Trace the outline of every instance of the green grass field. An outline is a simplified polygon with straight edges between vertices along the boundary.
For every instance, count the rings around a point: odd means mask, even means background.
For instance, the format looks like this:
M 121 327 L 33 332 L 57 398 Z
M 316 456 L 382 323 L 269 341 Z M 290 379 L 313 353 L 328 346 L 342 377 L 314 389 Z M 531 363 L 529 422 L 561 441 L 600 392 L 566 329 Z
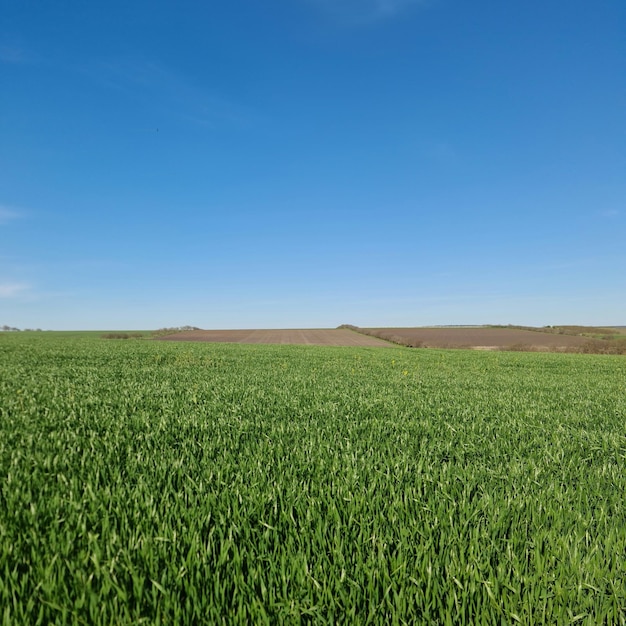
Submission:
M 437 624 L 626 624 L 626 359 L 612 356 L 392 349 L 183 343 L 103 340 L 94 335 L 17 333 L 0 335 L 0 610 L 3 624 Z

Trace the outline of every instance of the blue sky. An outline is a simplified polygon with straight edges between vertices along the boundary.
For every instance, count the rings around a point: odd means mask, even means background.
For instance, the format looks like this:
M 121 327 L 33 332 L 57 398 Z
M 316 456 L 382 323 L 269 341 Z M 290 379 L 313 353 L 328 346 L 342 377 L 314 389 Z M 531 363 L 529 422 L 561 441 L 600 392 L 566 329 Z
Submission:
M 626 2 L 615 0 L 506 3 L 494 0 L 234 0 L 230 2 L 154 1 L 0 0 L 0 325 L 54 329 L 144 329 L 187 324 L 208 328 L 333 327 L 341 323 L 390 326 L 444 324 L 626 324 Z

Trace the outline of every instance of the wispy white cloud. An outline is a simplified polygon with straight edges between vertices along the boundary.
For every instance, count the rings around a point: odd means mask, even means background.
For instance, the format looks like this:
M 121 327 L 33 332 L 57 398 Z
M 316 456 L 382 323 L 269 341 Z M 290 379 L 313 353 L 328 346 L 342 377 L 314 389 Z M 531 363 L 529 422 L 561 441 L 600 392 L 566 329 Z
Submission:
M 309 0 L 307 1 L 340 21 L 354 24 L 371 22 L 384 19 L 392 18 L 401 14 L 410 8 L 426 4 L 430 0 Z
M 459 156 L 454 146 L 448 142 L 444 141 L 440 141 L 427 146 L 423 151 L 423 155 L 428 161 L 444 165 L 448 165 L 457 161 Z
M 25 65 L 38 64 L 50 57 L 49 54 L 42 58 L 35 49 L 20 36 L 11 35 L 2 37 L 0 34 L 0 64 L 11 65 Z
M 24 295 L 31 289 L 30 285 L 24 283 L 4 282 L 0 284 L 0 298 L 13 298 L 18 297 Z
M 0 205 L 0 224 L 3 224 L 15 219 L 22 217 L 22 212 L 12 208 L 4 205 Z
M 614 218 L 620 216 L 621 212 L 619 210 L 615 209 L 611 209 L 607 210 L 601 211 L 600 215 L 603 217 L 608 218 Z
M 0 44 L 0 63 L 14 65 L 25 63 L 29 61 L 28 55 L 24 49 L 16 45 L 4 44 Z
M 134 98 L 138 96 L 146 99 L 150 104 L 154 118 L 166 118 L 172 114 L 193 124 L 210 128 L 221 127 L 225 123 L 237 126 L 245 126 L 256 119 L 256 114 L 247 107 L 233 100 L 226 95 L 209 90 L 195 83 L 192 79 L 156 62 L 139 58 L 120 58 L 107 60 L 97 68 L 90 68 L 85 71 L 102 84 Z M 136 130 L 156 132 L 156 128 L 139 128 Z
M 395 15 L 407 8 L 412 6 L 424 4 L 424 0 L 375 0 L 373 4 L 377 15 L 383 16 L 385 15 L 390 16 Z

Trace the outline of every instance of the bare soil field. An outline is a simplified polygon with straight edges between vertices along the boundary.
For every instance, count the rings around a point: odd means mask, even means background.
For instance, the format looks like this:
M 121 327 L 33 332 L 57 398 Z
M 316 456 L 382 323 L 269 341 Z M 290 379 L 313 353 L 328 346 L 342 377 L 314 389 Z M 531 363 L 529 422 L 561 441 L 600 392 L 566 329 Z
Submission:
M 382 339 L 357 333 L 347 329 L 293 329 L 279 330 L 273 329 L 271 330 L 196 330 L 180 332 L 159 338 L 160 340 L 181 341 L 223 342 L 257 344 L 299 344 L 337 346 L 393 347 L 394 345 Z
M 483 350 L 560 351 L 614 354 L 625 354 L 626 340 L 605 341 L 600 339 L 593 339 L 588 335 L 574 335 L 574 329 L 582 329 L 586 332 L 597 329 L 590 327 L 571 327 L 571 333 L 561 331 L 558 327 L 534 330 L 530 328 L 477 326 L 441 327 L 377 328 L 361 328 L 354 326 L 347 325 L 334 329 L 273 329 L 211 330 L 191 329 L 158 336 L 158 340 L 177 341 L 245 343 L 250 344 L 286 344 L 340 346 L 391 347 L 395 345 L 431 348 L 461 348 Z
M 588 338 L 570 335 L 555 334 L 546 332 L 506 328 L 478 327 L 442 327 L 438 328 L 359 328 L 358 331 L 388 339 L 395 342 L 424 347 L 443 348 L 503 349 L 508 348 L 539 350 L 551 350 L 566 349 L 581 346 L 588 342 Z

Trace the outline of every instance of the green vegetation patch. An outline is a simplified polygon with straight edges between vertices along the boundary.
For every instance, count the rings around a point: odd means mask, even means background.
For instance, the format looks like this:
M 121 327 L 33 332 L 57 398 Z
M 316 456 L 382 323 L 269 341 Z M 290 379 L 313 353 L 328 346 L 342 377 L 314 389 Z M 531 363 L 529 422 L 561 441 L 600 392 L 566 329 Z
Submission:
M 236 624 L 402 624 L 626 624 L 626 360 L 613 356 L 390 349 L 114 341 L 15 333 L 0 341 L 0 607 L 3 624 L 221 623 Z

